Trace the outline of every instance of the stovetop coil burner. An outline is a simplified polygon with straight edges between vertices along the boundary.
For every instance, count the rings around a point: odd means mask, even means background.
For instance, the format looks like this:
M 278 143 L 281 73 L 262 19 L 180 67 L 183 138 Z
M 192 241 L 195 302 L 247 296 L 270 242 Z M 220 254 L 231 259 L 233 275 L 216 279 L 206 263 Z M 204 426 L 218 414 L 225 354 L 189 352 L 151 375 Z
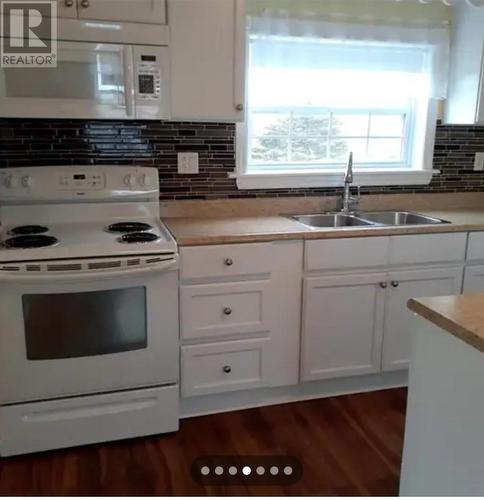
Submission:
M 120 241 L 124 243 L 146 243 L 155 241 L 159 240 L 159 236 L 153 233 L 143 232 L 135 232 L 133 233 L 128 233 L 121 236 Z
M 108 226 L 108 232 L 125 233 L 135 233 L 145 231 L 152 229 L 152 227 L 150 224 L 139 222 L 118 222 L 120 223 L 115 223 Z
M 3 242 L 3 245 L 8 248 L 26 249 L 47 247 L 55 245 L 58 241 L 56 237 L 44 235 L 37 235 L 33 234 L 31 235 L 27 235 L 17 236 L 13 238 L 8 239 Z
M 48 228 L 44 226 L 38 225 L 22 225 L 24 226 L 19 226 L 12 228 L 9 232 L 9 234 L 14 235 L 35 235 L 45 233 L 48 231 Z

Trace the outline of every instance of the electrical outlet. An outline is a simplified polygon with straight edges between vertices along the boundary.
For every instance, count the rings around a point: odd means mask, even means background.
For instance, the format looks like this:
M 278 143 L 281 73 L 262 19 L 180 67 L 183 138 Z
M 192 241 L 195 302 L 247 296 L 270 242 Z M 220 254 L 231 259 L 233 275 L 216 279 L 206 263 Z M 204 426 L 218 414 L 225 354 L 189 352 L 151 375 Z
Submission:
M 199 154 L 190 152 L 189 153 L 185 153 L 181 152 L 183 153 L 178 153 L 178 174 L 199 174 Z
M 474 170 L 475 171 L 483 171 L 484 169 L 484 152 L 480 153 L 476 153 L 475 157 Z

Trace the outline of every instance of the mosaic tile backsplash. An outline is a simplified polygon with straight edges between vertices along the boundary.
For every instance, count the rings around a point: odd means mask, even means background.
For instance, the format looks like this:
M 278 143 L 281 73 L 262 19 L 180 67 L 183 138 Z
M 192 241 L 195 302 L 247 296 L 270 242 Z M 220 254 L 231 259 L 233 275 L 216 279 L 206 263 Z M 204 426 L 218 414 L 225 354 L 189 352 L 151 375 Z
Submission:
M 226 176 L 235 169 L 235 124 L 215 123 L 132 121 L 0 119 L 0 168 L 5 167 L 82 164 L 134 164 L 157 167 L 160 174 L 161 200 L 240 198 L 290 196 L 312 196 L 335 193 L 336 188 L 287 189 L 247 191 L 238 190 L 234 180 Z M 435 192 L 484 191 L 484 172 L 473 172 L 474 154 L 478 151 L 484 152 L 484 127 L 438 125 L 434 157 L 434 168 L 441 170 L 441 174 L 434 177 L 429 186 L 364 187 L 362 193 Z M 177 175 L 177 152 L 200 152 L 200 173 L 196 175 Z

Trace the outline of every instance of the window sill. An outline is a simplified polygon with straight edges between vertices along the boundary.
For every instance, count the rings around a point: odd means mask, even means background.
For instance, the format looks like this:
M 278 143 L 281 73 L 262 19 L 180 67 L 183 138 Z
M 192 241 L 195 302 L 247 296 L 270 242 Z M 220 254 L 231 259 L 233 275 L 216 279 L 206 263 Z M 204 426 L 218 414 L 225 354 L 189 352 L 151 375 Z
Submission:
M 280 173 L 244 174 L 234 173 L 229 176 L 236 179 L 237 187 L 242 190 L 253 189 L 276 189 L 342 187 L 344 184 L 344 178 L 345 172 L 342 170 L 332 172 L 324 173 L 299 172 L 295 173 Z M 439 170 L 397 170 L 393 169 L 384 171 L 380 170 L 376 171 L 367 170 L 354 172 L 354 180 L 353 185 L 366 186 L 392 186 L 415 185 L 425 185 L 429 184 L 434 174 L 439 173 Z

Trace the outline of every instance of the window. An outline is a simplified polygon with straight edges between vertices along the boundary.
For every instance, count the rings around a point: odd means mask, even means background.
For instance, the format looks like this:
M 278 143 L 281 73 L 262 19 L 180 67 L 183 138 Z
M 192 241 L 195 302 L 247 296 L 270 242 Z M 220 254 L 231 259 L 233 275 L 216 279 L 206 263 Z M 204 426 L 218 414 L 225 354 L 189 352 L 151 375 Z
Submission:
M 239 129 L 239 187 L 246 188 L 325 186 L 340 185 L 349 153 L 353 151 L 358 183 L 362 185 L 379 185 L 428 183 L 432 175 L 431 154 L 436 118 L 436 105 L 432 97 L 432 67 L 435 62 L 433 46 L 427 43 L 408 43 L 389 41 L 334 39 L 312 36 L 270 35 L 250 34 L 247 75 L 248 105 L 246 123 Z

